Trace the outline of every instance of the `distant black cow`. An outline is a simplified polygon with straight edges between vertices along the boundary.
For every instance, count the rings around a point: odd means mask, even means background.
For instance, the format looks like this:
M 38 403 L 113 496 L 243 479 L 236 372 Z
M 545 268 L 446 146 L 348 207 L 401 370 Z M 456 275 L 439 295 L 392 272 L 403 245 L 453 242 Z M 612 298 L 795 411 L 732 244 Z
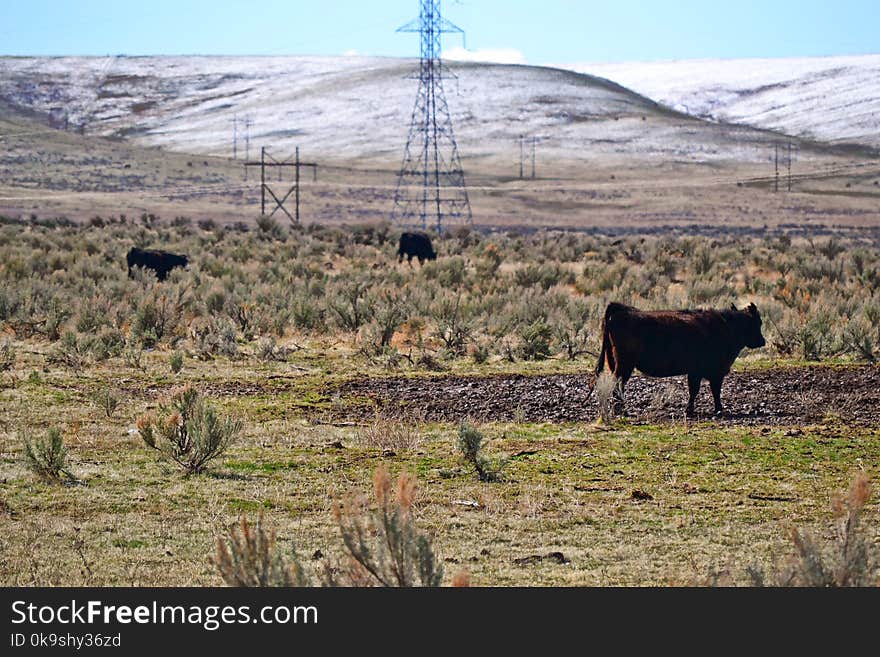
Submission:
M 413 257 L 417 257 L 420 263 L 423 264 L 425 260 L 436 260 L 437 255 L 433 249 L 429 236 L 423 233 L 403 232 L 400 237 L 398 253 L 398 262 L 402 262 L 404 256 L 406 256 L 410 265 Z
M 602 327 L 602 346 L 595 372 L 598 377 L 607 359 L 609 369 L 617 381 L 615 400 L 622 407 L 624 388 L 635 368 L 652 377 L 687 375 L 689 394 L 687 414 L 694 415 L 694 404 L 703 378 L 709 381 L 714 400 L 716 413 L 722 413 L 720 393 L 723 379 L 729 372 L 732 364 L 744 347 L 757 348 L 764 346 L 765 340 L 761 332 L 761 317 L 755 305 L 751 304 L 744 310 L 738 310 L 733 306 L 727 310 L 688 310 L 644 312 L 633 307 L 611 302 L 606 309 Z
M 128 273 L 130 278 L 132 275 L 132 268 L 138 266 L 151 269 L 154 271 L 159 281 L 165 281 L 170 270 L 176 267 L 186 267 L 188 264 L 188 256 L 182 255 L 156 250 L 144 250 L 133 246 L 127 254 Z

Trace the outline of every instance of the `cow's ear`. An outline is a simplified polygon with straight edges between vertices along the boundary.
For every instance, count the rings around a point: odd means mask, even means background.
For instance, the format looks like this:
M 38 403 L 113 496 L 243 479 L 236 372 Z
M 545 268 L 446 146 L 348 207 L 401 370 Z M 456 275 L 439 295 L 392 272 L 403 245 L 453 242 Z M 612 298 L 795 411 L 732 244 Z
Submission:
M 755 304 L 751 302 L 747 310 L 750 314 L 755 315 L 757 312 L 757 308 Z
M 731 306 L 731 310 L 736 311 L 737 309 L 735 305 L 735 304 L 732 303 Z

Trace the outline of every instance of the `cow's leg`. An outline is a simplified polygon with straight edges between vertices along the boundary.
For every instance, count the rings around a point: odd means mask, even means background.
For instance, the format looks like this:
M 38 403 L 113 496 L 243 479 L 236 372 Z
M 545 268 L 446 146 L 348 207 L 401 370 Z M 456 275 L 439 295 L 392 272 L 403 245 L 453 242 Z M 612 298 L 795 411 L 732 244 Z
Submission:
M 696 398 L 699 392 L 702 377 L 698 375 L 689 374 L 688 379 L 689 399 L 686 411 L 686 415 L 691 418 L 695 413 L 694 407 Z
M 710 380 L 710 385 L 713 396 L 715 407 L 715 414 L 719 415 L 723 413 L 723 409 L 721 401 L 721 389 L 723 377 Z
M 614 386 L 612 390 L 611 403 L 611 409 L 613 413 L 620 413 L 623 409 L 623 383 L 620 375 L 621 371 L 621 365 L 616 353 L 616 348 L 612 340 L 607 351 L 608 366 L 609 372 L 614 381 Z

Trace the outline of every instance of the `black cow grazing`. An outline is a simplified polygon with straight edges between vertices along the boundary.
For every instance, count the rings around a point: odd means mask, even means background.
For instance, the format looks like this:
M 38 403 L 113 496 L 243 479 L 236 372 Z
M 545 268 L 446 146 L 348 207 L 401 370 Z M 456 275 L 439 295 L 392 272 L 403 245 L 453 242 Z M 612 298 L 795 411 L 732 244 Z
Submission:
M 610 372 L 616 379 L 615 403 L 622 408 L 624 387 L 636 368 L 648 376 L 657 377 L 687 375 L 689 398 L 686 412 L 688 416 L 694 415 L 694 403 L 703 379 L 709 380 L 717 415 L 723 412 L 720 395 L 723 378 L 729 373 L 732 364 L 744 347 L 757 348 L 766 345 L 761 330 L 761 316 L 753 303 L 742 311 L 733 306 L 727 310 L 688 310 L 643 312 L 633 307 L 611 302 L 607 307 L 602 326 L 602 346 L 595 372 L 598 377 L 607 361 Z
M 405 232 L 400 235 L 398 254 L 398 262 L 402 262 L 404 256 L 407 256 L 408 261 L 411 265 L 413 257 L 417 257 L 420 264 L 424 264 L 424 260 L 436 260 L 437 255 L 433 249 L 429 236 L 423 233 Z
M 156 250 L 144 250 L 133 246 L 127 254 L 128 273 L 130 278 L 132 275 L 132 268 L 138 266 L 153 269 L 159 281 L 165 281 L 170 270 L 176 267 L 186 267 L 188 264 L 188 256 L 182 255 Z

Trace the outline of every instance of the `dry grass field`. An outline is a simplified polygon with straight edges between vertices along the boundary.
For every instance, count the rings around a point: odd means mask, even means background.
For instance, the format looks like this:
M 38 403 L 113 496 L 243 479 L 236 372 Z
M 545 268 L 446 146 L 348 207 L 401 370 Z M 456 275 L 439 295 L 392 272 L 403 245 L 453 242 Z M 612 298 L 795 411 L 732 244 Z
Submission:
M 780 227 L 820 236 L 835 228 L 876 228 L 880 183 L 880 165 L 873 151 L 854 147 L 830 147 L 803 141 L 792 167 L 792 193 L 787 193 L 788 173 L 783 161 L 780 171 L 780 193 L 775 193 L 773 133 L 759 134 L 764 143 L 754 143 L 755 132 L 719 126 L 712 153 L 732 145 L 748 154 L 746 158 L 702 160 L 698 146 L 683 141 L 681 155 L 670 158 L 665 153 L 641 155 L 627 151 L 618 154 L 555 148 L 537 156 L 534 180 L 528 160 L 519 179 L 519 152 L 504 141 L 501 150 L 463 159 L 476 226 L 483 228 L 511 227 L 536 229 L 546 227 L 630 232 L 661 231 L 674 227 L 699 232 L 716 230 L 731 232 Z M 119 138 L 105 138 L 50 129 L 41 121 L 0 105 L 0 214 L 11 217 L 64 218 L 80 221 L 123 214 L 133 220 L 145 213 L 166 218 L 210 219 L 221 224 L 252 221 L 260 209 L 259 168 L 251 167 L 246 182 L 243 160 L 178 153 L 137 145 Z M 303 153 L 303 159 L 319 163 L 316 179 L 308 169 L 303 171 L 302 218 L 305 223 L 353 224 L 388 220 L 400 161 L 383 156 L 343 160 L 331 153 Z M 270 181 L 279 197 L 293 185 L 293 169 L 284 169 L 280 181 L 272 169 Z M 672 131 L 667 117 L 651 117 L 666 131 Z M 686 126 L 673 128 L 692 141 Z M 706 128 L 694 120 L 703 138 Z M 260 159 L 255 145 L 250 159 Z
M 315 551 L 336 556 L 341 548 L 331 509 L 346 494 L 369 491 L 373 470 L 380 465 L 417 474 L 419 486 L 415 504 L 418 524 L 434 536 L 449 580 L 456 571 L 466 568 L 474 585 L 636 585 L 703 584 L 714 571 L 728 569 L 735 581 L 744 582 L 747 565 L 780 563 L 794 551 L 786 533 L 789 523 L 832 539 L 831 496 L 845 491 L 854 472 L 863 468 L 876 481 L 880 443 L 876 427 L 851 427 L 829 411 L 823 421 L 794 427 L 730 426 L 722 421 L 639 423 L 494 422 L 483 425 L 492 455 L 507 455 L 503 481 L 483 484 L 462 462 L 455 448 L 456 424 L 427 422 L 410 425 L 403 441 L 380 420 L 349 426 L 342 410 L 327 415 L 309 408 L 347 403 L 325 398 L 323 367 L 348 373 L 350 358 L 328 358 L 319 366 L 304 356 L 262 367 L 251 362 L 187 362 L 178 377 L 169 376 L 163 352 L 149 353 L 139 374 L 111 363 L 78 376 L 52 368 L 43 373 L 41 356 L 30 354 L 14 372 L 21 383 L 3 391 L 1 572 L 4 585 L 200 585 L 221 583 L 210 561 L 216 542 L 240 516 L 264 516 L 277 531 L 284 551 L 294 544 L 312 566 Z M 245 436 L 203 474 L 188 477 L 155 456 L 134 432 L 135 418 L 156 403 L 157 389 L 186 381 L 208 391 L 222 408 L 246 418 Z M 40 482 L 23 466 L 17 434 L 23 426 L 39 430 L 61 426 L 77 483 Z M 108 385 L 120 391 L 121 404 L 109 419 L 93 400 L 94 391 Z M 871 545 L 880 540 L 876 499 L 870 500 L 865 520 Z
M 348 495 L 369 493 L 378 466 L 417 476 L 413 519 L 432 537 L 448 582 L 462 570 L 474 585 L 673 585 L 750 582 L 746 569 L 757 564 L 772 572 L 795 553 L 790 527 L 814 533 L 821 550 L 830 550 L 840 522 L 831 505 L 860 471 L 877 484 L 880 435 L 876 412 L 880 258 L 875 226 L 836 218 L 866 216 L 868 200 L 832 195 L 751 193 L 769 198 L 761 212 L 772 213 L 774 202 L 833 209 L 835 220 L 804 236 L 804 216 L 780 212 L 775 225 L 678 231 L 635 224 L 627 231 L 453 231 L 435 242 L 440 258 L 423 266 L 395 263 L 395 232 L 382 224 L 310 224 L 300 229 L 269 221 L 227 228 L 206 218 L 93 212 L 81 223 L 9 218 L 0 227 L 0 576 L 3 585 L 202 585 L 223 583 L 213 562 L 217 544 L 242 517 L 273 527 L 284 555 L 295 548 L 309 570 L 343 555 L 334 509 Z M 727 306 L 755 301 L 765 318 L 766 348 L 744 352 L 724 387 L 731 415 L 713 419 L 705 389 L 696 420 L 683 418 L 683 382 L 634 380 L 626 416 L 598 421 L 592 375 L 602 309 L 612 299 L 646 307 Z M 188 475 L 143 442 L 140 417 L 159 414 L 170 393 L 189 383 L 221 412 L 241 419 L 241 435 L 200 473 Z M 190 253 L 192 265 L 159 284 L 148 271 L 127 277 L 124 254 L 132 244 Z M 28 465 L 23 446 L 57 428 L 69 453 L 60 482 L 41 478 Z M 458 447 L 459 422 L 471 419 L 486 438 L 485 455 L 500 468 L 499 481 L 481 481 Z M 876 582 L 880 510 L 876 494 L 865 504 L 860 530 L 874 560 L 865 577 Z M 700 207 L 723 206 L 725 196 L 714 194 Z M 105 192 L 120 208 L 124 194 Z

